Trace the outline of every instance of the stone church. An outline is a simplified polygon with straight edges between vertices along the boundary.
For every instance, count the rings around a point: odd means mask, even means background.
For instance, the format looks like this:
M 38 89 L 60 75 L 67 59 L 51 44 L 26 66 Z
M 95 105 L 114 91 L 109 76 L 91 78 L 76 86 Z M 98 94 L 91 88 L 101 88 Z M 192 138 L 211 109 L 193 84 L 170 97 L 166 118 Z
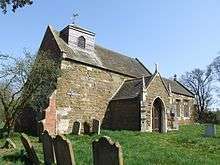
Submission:
M 57 87 L 49 97 L 49 104 L 44 110 L 44 116 L 41 120 L 45 129 L 52 133 L 71 133 L 73 128 L 73 124 L 76 120 L 82 123 L 90 123 L 93 118 L 101 121 L 101 127 L 105 129 L 118 130 L 132 130 L 144 132 L 153 132 L 151 131 L 164 132 L 177 130 L 179 124 L 186 124 L 192 121 L 192 113 L 194 109 L 194 95 L 175 78 L 172 80 L 162 77 L 157 69 L 152 73 L 136 58 L 132 58 L 108 49 L 96 44 L 95 39 L 95 33 L 86 29 L 80 27 L 76 25 L 71 24 L 60 31 L 55 31 L 52 27 L 48 26 L 39 50 L 50 50 L 53 56 L 60 57 L 60 68 L 62 73 L 57 80 Z

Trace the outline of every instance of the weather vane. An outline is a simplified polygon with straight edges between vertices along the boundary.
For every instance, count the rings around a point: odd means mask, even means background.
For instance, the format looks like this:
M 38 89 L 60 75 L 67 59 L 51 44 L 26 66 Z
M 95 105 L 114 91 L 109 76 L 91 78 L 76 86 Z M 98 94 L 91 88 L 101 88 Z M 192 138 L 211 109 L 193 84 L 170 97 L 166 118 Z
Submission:
M 72 19 L 72 23 L 75 24 L 76 24 L 76 18 L 80 15 L 78 13 L 74 13 L 71 18 Z

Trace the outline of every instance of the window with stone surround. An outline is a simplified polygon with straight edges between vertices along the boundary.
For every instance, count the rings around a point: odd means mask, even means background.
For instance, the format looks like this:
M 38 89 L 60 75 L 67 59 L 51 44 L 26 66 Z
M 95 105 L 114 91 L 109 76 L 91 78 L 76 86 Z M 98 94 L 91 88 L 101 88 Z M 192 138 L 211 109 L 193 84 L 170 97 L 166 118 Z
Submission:
M 180 100 L 178 99 L 176 99 L 176 116 L 179 117 L 180 117 L 181 110 L 180 109 Z
M 78 44 L 77 42 L 78 47 L 83 48 L 81 49 L 85 49 L 86 39 L 82 36 L 81 35 L 78 39 Z
M 183 104 L 184 106 L 184 117 L 189 117 L 189 101 L 188 100 L 184 100 Z

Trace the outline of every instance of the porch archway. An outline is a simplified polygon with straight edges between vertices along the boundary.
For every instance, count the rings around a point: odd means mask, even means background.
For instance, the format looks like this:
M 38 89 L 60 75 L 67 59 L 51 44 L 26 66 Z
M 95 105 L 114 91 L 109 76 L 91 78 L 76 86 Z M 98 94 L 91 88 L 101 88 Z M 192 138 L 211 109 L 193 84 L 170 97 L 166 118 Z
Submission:
M 163 129 L 167 128 L 165 126 L 166 123 L 165 120 L 165 106 L 162 100 L 158 97 L 154 100 L 152 108 L 152 131 L 155 132 L 167 132 Z

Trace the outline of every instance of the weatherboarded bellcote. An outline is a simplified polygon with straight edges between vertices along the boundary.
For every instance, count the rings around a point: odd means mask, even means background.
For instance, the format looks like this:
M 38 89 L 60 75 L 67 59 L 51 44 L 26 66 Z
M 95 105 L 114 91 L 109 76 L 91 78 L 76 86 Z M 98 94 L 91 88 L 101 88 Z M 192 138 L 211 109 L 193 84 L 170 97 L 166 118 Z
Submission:
M 77 49 L 81 51 L 87 52 L 88 53 L 92 53 L 94 52 L 95 44 L 95 33 L 94 33 L 90 31 L 73 24 L 71 24 L 66 27 L 60 32 L 60 37 L 73 49 Z

